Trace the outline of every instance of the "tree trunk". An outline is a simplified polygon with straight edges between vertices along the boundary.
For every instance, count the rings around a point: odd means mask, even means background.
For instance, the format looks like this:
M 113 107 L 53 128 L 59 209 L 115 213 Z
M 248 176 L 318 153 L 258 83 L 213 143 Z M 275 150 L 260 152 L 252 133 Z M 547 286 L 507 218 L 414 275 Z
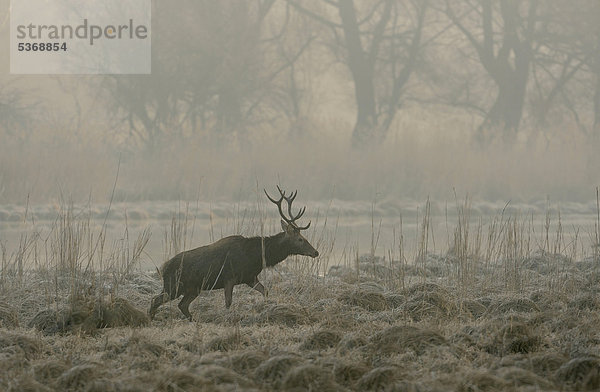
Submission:
M 529 68 L 529 59 L 516 59 L 517 67 L 514 71 L 507 69 L 500 75 L 495 78 L 498 88 L 498 92 L 496 100 L 489 112 L 486 124 L 493 126 L 502 126 L 504 133 L 503 137 L 506 142 L 512 141 L 519 127 L 522 118 Z
M 339 2 L 339 11 L 342 23 L 348 56 L 348 65 L 351 72 L 354 84 L 356 104 L 357 106 L 357 118 L 353 133 L 353 144 L 356 146 L 375 143 L 374 132 L 377 126 L 377 117 L 374 82 L 374 63 L 369 61 L 361 43 L 359 28 L 353 1 L 344 0 Z
M 503 139 L 505 143 L 513 142 L 521 122 L 532 56 L 532 40 L 535 24 L 536 0 L 530 3 L 528 14 L 525 21 L 519 14 L 518 2 L 513 0 L 501 0 L 500 5 L 500 11 L 503 23 L 502 37 L 496 54 L 493 27 L 494 23 L 492 5 L 485 0 L 481 0 L 482 8 L 482 18 L 484 38 L 481 45 L 464 27 L 460 27 L 475 46 L 482 64 L 494 81 L 498 88 L 497 99 L 480 127 L 480 131 L 489 126 L 494 127 L 500 126 L 503 130 Z M 518 29 L 520 19 L 525 24 L 524 38 L 519 38 Z

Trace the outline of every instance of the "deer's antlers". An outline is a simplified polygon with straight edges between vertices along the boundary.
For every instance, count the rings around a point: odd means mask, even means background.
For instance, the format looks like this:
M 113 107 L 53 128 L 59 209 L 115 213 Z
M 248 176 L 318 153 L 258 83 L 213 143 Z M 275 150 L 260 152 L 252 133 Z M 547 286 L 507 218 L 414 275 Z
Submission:
M 292 204 L 297 195 L 297 190 L 293 192 L 288 196 L 286 196 L 286 192 L 281 190 L 279 186 L 276 186 L 279 192 L 281 197 L 277 200 L 273 199 L 267 192 L 265 188 L 264 191 L 268 199 L 273 203 L 277 205 L 280 215 L 282 219 L 293 227 L 299 230 L 305 230 L 309 228 L 311 223 L 310 221 L 306 226 L 300 227 L 295 223 L 304 213 L 306 209 L 306 206 L 300 209 L 298 213 L 294 216 L 292 212 Z M 288 212 L 289 218 L 284 215 L 281 204 L 284 199 L 288 205 Z

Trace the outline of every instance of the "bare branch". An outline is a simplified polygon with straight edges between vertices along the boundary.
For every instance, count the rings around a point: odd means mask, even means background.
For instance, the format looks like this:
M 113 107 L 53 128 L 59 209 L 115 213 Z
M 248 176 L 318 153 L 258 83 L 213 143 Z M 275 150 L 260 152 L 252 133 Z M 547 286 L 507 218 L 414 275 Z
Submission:
M 483 54 L 483 47 L 481 44 L 462 23 L 458 17 L 454 13 L 450 5 L 449 1 L 447 1 L 446 14 L 450 19 L 463 34 L 471 43 L 474 48 L 480 53 Z M 466 16 L 469 14 L 464 14 L 460 16 L 462 17 Z
M 320 15 L 300 5 L 296 1 L 290 0 L 285 0 L 302 14 L 306 15 L 322 24 L 323 24 L 329 27 L 336 28 L 342 28 L 341 24 L 339 24 L 327 19 Z
M 390 18 L 391 14 L 392 1 L 387 0 L 385 4 L 385 7 L 376 26 L 375 26 L 368 55 L 368 59 L 369 63 L 374 64 L 378 53 L 384 32 Z
M 381 0 L 377 2 L 367 14 L 365 17 L 358 21 L 358 24 L 361 25 L 369 21 L 373 16 L 377 10 L 380 6 L 382 4 L 388 0 Z

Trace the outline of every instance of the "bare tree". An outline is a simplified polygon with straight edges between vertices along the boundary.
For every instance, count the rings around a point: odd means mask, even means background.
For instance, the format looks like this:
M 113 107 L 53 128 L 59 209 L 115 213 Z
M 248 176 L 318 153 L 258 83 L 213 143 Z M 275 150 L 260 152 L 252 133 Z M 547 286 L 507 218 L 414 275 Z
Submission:
M 419 58 L 426 12 L 428 5 L 428 1 L 416 1 L 381 0 L 371 3 L 360 3 L 353 0 L 323 0 L 319 9 L 310 9 L 297 0 L 288 0 L 298 11 L 328 27 L 332 33 L 335 43 L 329 46 L 334 54 L 347 66 L 353 82 L 357 116 L 353 133 L 353 141 L 354 145 L 377 144 L 384 140 L 397 112 L 400 107 L 407 84 L 417 64 Z
M 598 79 L 595 72 L 600 42 L 600 29 L 596 20 L 600 15 L 600 4 L 594 1 L 586 1 L 584 7 L 574 7 L 572 2 L 558 0 L 547 4 L 539 10 L 539 27 L 536 33 L 536 47 L 535 56 L 532 66 L 533 85 L 531 100 L 533 104 L 533 116 L 543 127 L 549 123 L 549 113 L 556 112 L 553 120 L 563 117 L 564 113 L 569 113 L 581 130 L 586 131 L 585 112 L 591 112 L 589 103 L 594 102 L 594 85 Z
M 36 101 L 27 100 L 23 91 L 10 86 L 10 84 L 0 85 L 0 128 L 7 136 L 16 138 L 23 139 L 28 132 L 35 116 L 35 112 L 39 105 Z
M 481 129 L 500 126 L 504 131 L 504 140 L 512 140 L 521 122 L 534 50 L 534 43 L 537 19 L 538 0 L 499 0 L 495 1 L 483 0 L 446 0 L 446 14 L 475 50 L 480 63 L 496 85 L 497 91 L 495 101 L 486 112 L 486 117 Z
M 558 1 L 553 4 L 551 17 L 550 30 L 552 41 L 548 46 L 564 58 L 571 64 L 571 70 L 568 74 L 569 80 L 573 80 L 577 87 L 569 91 L 561 89 L 560 94 L 566 105 L 580 125 L 578 110 L 583 105 L 585 111 L 586 103 L 591 102 L 592 121 L 589 128 L 593 129 L 594 137 L 600 137 L 600 25 L 598 21 L 600 17 L 600 3 L 593 0 L 585 0 L 577 6 L 571 2 L 565 1 Z
M 272 102 L 269 106 L 273 108 L 273 117 L 282 117 L 288 122 L 291 136 L 302 136 L 308 125 L 307 120 L 310 115 L 312 107 L 313 77 L 324 64 L 315 61 L 311 55 L 305 56 L 305 53 L 311 48 L 315 48 L 312 44 L 324 28 L 315 22 L 293 11 L 291 5 L 286 2 L 277 4 L 284 8 L 273 11 L 283 15 L 272 19 L 270 25 L 272 31 L 266 33 L 264 39 L 265 62 L 264 66 L 268 71 L 268 79 L 274 87 L 268 91 L 269 97 L 264 97 Z
M 174 7 L 170 4 L 156 2 L 154 13 L 158 15 L 153 34 L 152 76 L 119 76 L 106 78 L 102 87 L 108 94 L 108 101 L 115 119 L 127 123 L 132 137 L 149 147 L 155 146 L 166 135 L 204 132 L 217 139 L 234 134 L 242 134 L 253 124 L 269 120 L 282 101 L 277 85 L 280 78 L 295 62 L 306 46 L 285 52 L 286 58 L 273 58 L 277 52 L 273 49 L 286 27 L 285 23 L 273 32 L 265 32 L 265 21 L 273 8 L 274 0 L 257 0 L 252 2 L 183 0 L 185 4 Z

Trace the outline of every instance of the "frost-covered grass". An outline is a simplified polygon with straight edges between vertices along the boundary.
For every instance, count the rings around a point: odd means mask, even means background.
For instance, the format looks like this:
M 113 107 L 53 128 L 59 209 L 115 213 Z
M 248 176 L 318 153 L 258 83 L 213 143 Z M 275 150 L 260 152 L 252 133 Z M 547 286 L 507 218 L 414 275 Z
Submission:
M 0 390 L 75 390 L 100 391 L 311 390 L 475 391 L 592 390 L 600 388 L 600 344 L 598 340 L 600 265 L 597 246 L 581 253 L 583 238 L 565 235 L 556 224 L 541 232 L 528 224 L 529 219 L 502 215 L 485 225 L 469 219 L 470 209 L 468 201 L 457 206 L 458 224 L 450 229 L 449 250 L 432 254 L 429 247 L 429 217 L 425 212 L 419 224 L 421 243 L 411 252 L 402 248 L 401 234 L 395 248 L 384 257 L 373 255 L 357 256 L 340 265 L 331 265 L 325 275 L 305 260 L 289 260 L 259 277 L 270 291 L 267 300 L 248 287 L 235 287 L 232 308 L 225 310 L 223 290 L 202 293 L 190 308 L 195 321 L 189 323 L 177 309 L 177 300 L 161 307 L 152 323 L 143 317 L 152 297 L 160 291 L 159 275 L 137 269 L 144 245 L 144 237 L 105 245 L 102 233 L 63 210 L 46 247 L 25 237 L 17 252 L 4 255 L 0 284 Z M 185 235 L 185 222 L 174 222 L 165 238 L 174 250 Z M 593 243 L 598 233 L 590 233 Z
M 600 346 L 596 337 L 600 306 L 597 289 L 600 279 L 598 264 L 591 259 L 577 262 L 553 255 L 540 254 L 519 264 L 523 285 L 512 290 L 504 279 L 491 280 L 477 272 L 469 288 L 458 288 L 452 278 L 438 268 L 441 262 L 456 266 L 454 258 L 429 257 L 422 268 L 406 266 L 402 272 L 409 284 L 404 289 L 389 286 L 389 273 L 401 272 L 371 268 L 382 260 L 363 260 L 359 272 L 347 267 L 335 268 L 328 277 L 302 276 L 283 270 L 265 273 L 263 279 L 271 294 L 265 301 L 259 294 L 239 285 L 234 292 L 234 305 L 226 311 L 222 290 L 202 294 L 192 305 L 193 322 L 186 321 L 173 302 L 160 308 L 154 321 L 142 327 L 78 328 L 76 319 L 64 331 L 38 330 L 28 326 L 39 311 L 71 306 L 69 279 L 47 283 L 44 273 L 30 272 L 3 286 L 0 337 L 0 388 L 7 390 L 119 390 L 134 391 L 157 390 L 291 390 L 440 390 L 578 390 L 599 388 Z M 160 290 L 159 277 L 136 272 L 123 281 L 117 293 L 139 309 L 147 309 L 152 295 Z M 504 271 L 480 271 L 503 276 Z M 81 295 L 96 295 L 92 290 Z

